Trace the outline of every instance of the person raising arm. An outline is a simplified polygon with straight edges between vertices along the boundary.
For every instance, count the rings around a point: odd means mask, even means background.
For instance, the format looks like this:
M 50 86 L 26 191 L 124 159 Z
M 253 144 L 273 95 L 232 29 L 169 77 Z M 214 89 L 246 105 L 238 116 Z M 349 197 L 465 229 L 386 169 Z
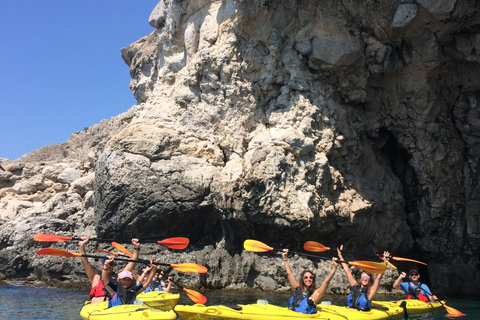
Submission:
M 368 272 L 363 271 L 361 274 L 360 279 L 355 279 L 347 263 L 342 263 L 343 268 L 347 276 L 349 282 L 351 286 L 351 291 L 347 299 L 347 303 L 349 307 L 354 308 L 365 311 L 371 307 L 372 301 L 379 287 L 381 278 L 383 274 L 377 275 L 374 281 L 372 274 Z M 384 259 L 384 263 L 388 265 L 388 261 L 390 258 L 390 253 L 385 250 L 383 255 Z M 337 251 L 339 259 L 344 261 L 341 251 L 343 248 L 343 244 Z
M 332 268 L 328 276 L 324 280 L 319 288 L 316 288 L 315 276 L 312 271 L 308 270 L 303 271 L 300 276 L 299 281 L 296 280 L 288 263 L 287 255 L 288 253 L 288 249 L 284 249 L 282 253 L 282 257 L 287 276 L 294 293 L 290 300 L 290 305 L 289 309 L 300 313 L 313 314 L 317 312 L 316 306 L 327 290 L 328 286 L 334 275 L 337 268 L 337 258 L 332 258 L 333 264 Z
M 401 289 L 406 295 L 406 299 L 415 299 L 420 300 L 425 302 L 430 301 L 437 301 L 438 299 L 436 296 L 431 294 L 429 287 L 425 284 L 419 281 L 420 277 L 419 271 L 415 268 L 409 271 L 409 279 L 404 271 L 402 272 L 393 284 L 393 288 L 397 289 Z M 403 279 L 407 279 L 407 282 L 402 282 Z

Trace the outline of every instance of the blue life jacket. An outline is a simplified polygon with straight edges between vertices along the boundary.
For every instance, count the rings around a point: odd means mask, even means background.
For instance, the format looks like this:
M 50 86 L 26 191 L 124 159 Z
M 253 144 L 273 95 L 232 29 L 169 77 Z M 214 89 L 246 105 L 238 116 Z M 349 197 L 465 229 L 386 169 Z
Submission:
M 290 300 L 290 307 L 289 309 L 300 313 L 309 314 L 315 314 L 317 311 L 316 307 L 313 303 L 309 298 L 312 292 L 308 290 L 305 291 L 301 291 L 300 287 L 297 287 L 295 291 Z
M 353 287 L 352 285 L 351 291 L 348 297 L 347 298 L 347 303 L 349 307 L 356 308 L 357 310 L 361 310 L 365 311 L 370 309 L 372 302 L 368 300 L 367 299 L 365 293 L 366 295 L 366 288 L 362 288 L 357 286 L 358 285 L 354 285 Z

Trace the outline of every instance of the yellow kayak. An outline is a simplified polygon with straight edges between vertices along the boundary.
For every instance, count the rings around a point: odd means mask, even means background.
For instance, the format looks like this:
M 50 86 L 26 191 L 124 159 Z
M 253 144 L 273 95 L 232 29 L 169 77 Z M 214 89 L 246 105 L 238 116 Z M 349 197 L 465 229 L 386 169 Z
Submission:
M 362 311 L 352 308 L 345 306 L 337 306 L 339 305 L 320 303 L 322 304 L 317 305 L 317 310 L 320 312 L 326 312 L 340 316 L 343 316 L 344 319 L 361 320 L 391 319 L 400 318 L 403 314 L 403 309 L 397 305 L 392 305 L 388 307 L 384 306 L 377 306 L 373 307 L 368 311 Z
M 174 320 L 178 317 L 173 310 L 165 311 L 146 307 L 142 305 L 131 304 L 112 307 L 108 309 L 108 302 L 103 302 L 91 304 L 88 300 L 79 313 L 83 320 L 156 320 Z
M 178 301 L 180 297 L 180 294 L 176 294 L 170 293 L 163 291 L 149 291 L 151 292 L 143 293 L 137 295 L 136 299 L 142 301 L 144 306 L 157 309 L 164 310 L 164 311 L 173 310 Z
M 380 310 L 374 309 L 371 311 L 365 312 L 359 311 L 345 307 L 330 305 L 321 305 L 317 306 L 318 312 L 315 314 L 304 314 L 289 310 L 288 308 L 267 304 L 254 304 L 230 306 L 208 306 L 196 304 L 192 306 L 178 305 L 174 308 L 178 315 L 184 320 L 207 320 L 211 319 L 220 320 L 245 319 L 252 320 L 295 320 L 308 319 L 337 320 L 386 319 L 400 318 L 402 314 L 403 310 L 397 306 L 391 310 L 388 308 L 383 308 L 389 310 Z
M 391 308 L 396 306 L 399 307 L 404 303 L 408 314 L 413 314 L 426 313 L 434 311 L 442 308 L 443 307 L 442 303 L 438 301 L 432 302 L 424 302 L 419 300 L 411 299 L 404 299 L 396 301 L 372 301 L 372 306 L 378 306 Z

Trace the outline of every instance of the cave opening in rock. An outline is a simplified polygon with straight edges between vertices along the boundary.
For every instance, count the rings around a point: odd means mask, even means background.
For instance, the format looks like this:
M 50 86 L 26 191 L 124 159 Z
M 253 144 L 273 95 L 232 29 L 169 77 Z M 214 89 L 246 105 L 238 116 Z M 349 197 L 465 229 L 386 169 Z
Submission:
M 408 217 L 412 217 L 418 216 L 421 198 L 421 189 L 419 185 L 418 177 L 409 162 L 412 157 L 398 142 L 393 133 L 386 128 L 380 128 L 378 135 L 378 140 L 383 142 L 383 144 L 379 150 L 382 157 L 389 162 L 392 172 L 400 181 L 402 185 L 402 189 L 405 202 L 405 213 L 407 214 L 407 222 L 410 227 L 412 227 L 412 236 L 414 239 L 419 237 L 418 231 L 415 226 L 418 221 L 417 219 L 412 220 Z

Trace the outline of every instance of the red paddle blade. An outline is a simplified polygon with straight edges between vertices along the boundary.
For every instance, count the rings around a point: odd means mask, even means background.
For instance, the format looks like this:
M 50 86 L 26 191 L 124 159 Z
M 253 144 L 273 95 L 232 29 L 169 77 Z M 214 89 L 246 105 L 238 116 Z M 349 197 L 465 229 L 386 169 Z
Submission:
M 189 298 L 193 301 L 198 304 L 204 304 L 207 302 L 207 298 L 198 292 L 190 289 L 183 288 L 183 289 L 187 294 Z
M 349 265 L 353 265 L 365 271 L 376 274 L 380 274 L 384 272 L 387 268 L 386 264 L 369 261 L 351 261 L 347 263 L 351 264 Z
M 38 250 L 36 253 L 39 255 L 51 255 L 55 256 L 72 257 L 79 257 L 83 256 L 79 253 L 73 253 L 65 250 L 53 248 L 45 248 Z
M 425 265 L 426 265 L 428 264 L 417 260 L 415 260 L 406 258 L 396 257 L 392 257 L 393 260 L 400 261 L 406 261 L 413 262 Z
M 304 250 L 314 252 L 322 252 L 330 250 L 330 247 L 327 247 L 317 242 L 313 241 L 307 241 L 304 245 Z
M 185 263 L 183 264 L 171 264 L 170 266 L 174 269 L 182 272 L 189 273 L 193 272 L 198 273 L 205 273 L 208 271 L 207 268 L 201 265 L 192 263 Z
M 160 244 L 170 249 L 175 249 L 179 250 L 184 249 L 189 245 L 189 239 L 184 237 L 175 237 L 166 239 L 157 242 Z
M 255 240 L 245 240 L 244 245 L 245 250 L 253 252 L 264 252 L 271 251 L 274 249 L 273 248 L 259 241 Z
M 64 237 L 51 234 L 38 234 L 33 236 L 33 239 L 37 241 L 44 242 L 55 242 L 72 240 L 72 237 Z
M 112 246 L 130 257 L 132 257 L 133 254 L 127 250 L 124 246 L 116 242 L 112 242 Z
M 466 316 L 466 314 L 464 314 L 458 310 L 447 305 L 443 304 L 447 312 L 449 317 L 455 317 Z

